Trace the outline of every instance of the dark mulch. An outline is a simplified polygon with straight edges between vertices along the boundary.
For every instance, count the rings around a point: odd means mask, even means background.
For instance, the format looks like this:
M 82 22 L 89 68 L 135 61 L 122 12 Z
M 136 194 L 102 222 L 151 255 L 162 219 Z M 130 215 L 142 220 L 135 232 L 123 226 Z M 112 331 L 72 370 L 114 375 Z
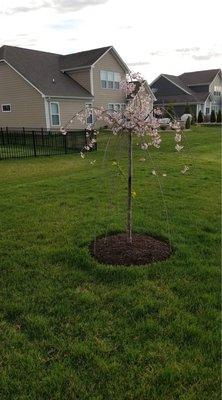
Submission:
M 133 237 L 132 244 L 128 243 L 127 240 L 126 234 L 116 234 L 114 235 L 98 238 L 90 244 L 90 254 L 101 263 L 105 264 L 120 265 L 143 265 L 152 263 L 156 261 L 162 261 L 170 257 L 172 250 L 171 246 L 166 242 L 144 234 L 134 234 Z

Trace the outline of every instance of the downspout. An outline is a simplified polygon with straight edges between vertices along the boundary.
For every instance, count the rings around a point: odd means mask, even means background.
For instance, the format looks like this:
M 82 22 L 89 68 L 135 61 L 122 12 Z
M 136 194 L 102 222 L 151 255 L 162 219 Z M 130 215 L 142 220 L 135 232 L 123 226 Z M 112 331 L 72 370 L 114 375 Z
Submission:
M 48 130 L 50 130 L 51 126 L 50 121 L 50 116 L 49 105 L 49 101 L 45 95 L 43 95 L 44 104 L 45 112 L 46 128 Z

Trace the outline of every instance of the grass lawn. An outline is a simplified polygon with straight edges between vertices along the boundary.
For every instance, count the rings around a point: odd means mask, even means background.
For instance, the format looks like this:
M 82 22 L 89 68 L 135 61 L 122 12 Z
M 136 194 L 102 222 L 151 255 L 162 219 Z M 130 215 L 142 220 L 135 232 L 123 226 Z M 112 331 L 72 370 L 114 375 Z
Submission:
M 135 232 L 146 232 L 170 238 L 175 250 L 173 256 L 164 262 L 142 267 L 103 266 L 93 260 L 88 251 L 88 245 L 98 235 L 123 230 L 125 222 L 126 184 L 124 177 L 120 176 L 113 160 L 121 160 L 121 169 L 126 170 L 126 148 L 124 138 L 111 137 L 104 162 L 103 157 L 108 135 L 101 134 L 97 152 L 90 153 L 83 161 L 79 154 L 0 161 L 0 208 L 1 212 L 0 237 L 1 284 L 0 295 L 0 400 L 67 400 L 71 399 L 90 400 L 220 400 L 220 335 L 219 331 L 220 301 L 220 128 L 201 128 L 186 133 L 186 143 L 183 152 L 177 153 L 173 148 L 173 141 L 169 133 L 163 133 L 164 143 L 160 149 L 152 149 L 145 163 L 140 160 L 146 153 L 136 147 L 134 161 L 135 176 L 134 225 Z M 185 176 L 179 172 L 185 164 L 191 167 Z M 154 168 L 159 176 L 151 175 Z M 95 158 L 96 164 L 89 165 Z

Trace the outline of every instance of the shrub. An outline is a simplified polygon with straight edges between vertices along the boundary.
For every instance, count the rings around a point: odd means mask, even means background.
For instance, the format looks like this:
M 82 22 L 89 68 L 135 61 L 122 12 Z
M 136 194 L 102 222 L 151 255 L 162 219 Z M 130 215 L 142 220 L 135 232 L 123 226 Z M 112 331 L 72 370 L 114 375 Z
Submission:
M 186 121 L 185 128 L 186 129 L 190 129 L 191 123 L 191 119 L 189 116 Z
M 211 111 L 210 121 L 213 123 L 217 122 L 216 121 L 216 115 L 214 110 Z
M 219 110 L 217 114 L 217 123 L 221 123 L 221 110 Z
M 167 125 L 165 124 L 161 124 L 160 127 L 161 130 L 166 130 L 167 129 Z
M 185 113 L 186 114 L 190 114 L 191 112 L 189 103 L 187 102 L 185 106 L 184 114 Z
M 203 115 L 201 109 L 198 114 L 198 123 L 202 123 L 203 121 Z
M 166 118 L 170 118 L 172 120 L 174 119 L 175 113 L 173 104 L 169 104 L 166 108 L 165 113 Z

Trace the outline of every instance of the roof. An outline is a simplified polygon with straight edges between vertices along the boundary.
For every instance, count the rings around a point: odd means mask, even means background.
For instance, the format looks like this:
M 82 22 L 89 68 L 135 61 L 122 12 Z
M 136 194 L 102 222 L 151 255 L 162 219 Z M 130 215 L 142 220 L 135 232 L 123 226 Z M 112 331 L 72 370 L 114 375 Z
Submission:
M 176 95 L 170 95 L 172 96 L 164 95 L 158 96 L 158 92 L 154 92 L 157 98 L 157 102 L 166 103 L 186 103 L 184 102 L 194 103 L 205 102 L 205 101 L 209 95 L 209 91 L 208 90 L 201 92 L 195 92 L 192 86 L 199 85 L 208 85 L 212 82 L 215 77 L 222 70 L 218 69 L 212 69 L 214 70 L 209 70 L 190 72 L 184 73 L 178 76 L 171 75 L 167 74 L 162 74 L 152 82 L 150 86 L 152 87 L 155 83 L 161 76 L 164 77 L 170 81 L 175 85 L 182 89 L 183 93 Z
M 111 46 L 106 46 L 108 47 L 103 47 L 101 48 L 84 51 L 67 55 L 63 56 L 60 57 L 60 69 L 62 70 L 80 68 L 86 66 L 90 66 L 94 64 L 102 55 L 110 49 L 113 47 Z
M 185 84 L 189 86 L 189 85 L 208 84 L 210 84 L 218 73 L 222 70 L 219 69 L 214 69 L 210 70 L 205 70 L 201 71 L 187 72 L 180 75 L 179 76 L 180 80 L 182 80 Z
M 204 102 L 207 98 L 209 95 L 209 93 L 204 93 L 206 92 L 202 93 L 195 93 L 195 96 L 191 95 L 185 93 L 180 95 L 173 95 L 167 96 L 161 95 L 158 99 L 158 95 L 157 98 L 157 103 L 160 104 L 165 104 L 172 103 L 176 104 L 191 103 L 189 104 L 195 103 Z
M 179 79 L 179 77 L 172 75 L 166 74 L 161 75 L 165 77 L 169 80 L 189 94 L 192 94 L 191 90 L 185 85 L 181 79 Z
M 68 55 L 64 55 L 10 46 L 2 46 L 0 49 L 0 60 L 5 60 L 10 65 L 44 95 L 50 96 L 63 97 L 89 98 L 93 97 L 91 93 L 84 88 L 78 83 L 66 74 L 61 71 L 64 68 L 77 68 L 94 64 L 107 50 L 111 49 L 115 50 L 110 46 L 81 52 Z

